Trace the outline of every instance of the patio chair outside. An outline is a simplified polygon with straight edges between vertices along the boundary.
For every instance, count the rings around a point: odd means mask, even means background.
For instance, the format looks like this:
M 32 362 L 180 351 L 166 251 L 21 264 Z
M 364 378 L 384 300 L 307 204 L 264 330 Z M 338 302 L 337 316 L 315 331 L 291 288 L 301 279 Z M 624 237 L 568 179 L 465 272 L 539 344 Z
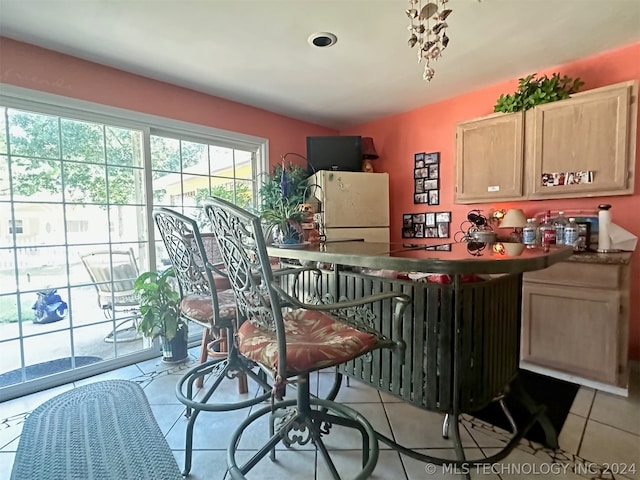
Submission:
M 133 289 L 135 280 L 139 275 L 139 271 L 133 250 L 129 249 L 124 251 L 110 250 L 92 252 L 86 255 L 81 255 L 81 259 L 96 289 L 98 296 L 98 303 L 107 318 L 112 318 L 118 314 L 124 314 L 128 317 L 117 324 L 114 329 L 105 338 L 105 342 L 127 342 L 137 340 L 141 337 L 137 330 L 137 323 L 139 316 L 139 305 Z

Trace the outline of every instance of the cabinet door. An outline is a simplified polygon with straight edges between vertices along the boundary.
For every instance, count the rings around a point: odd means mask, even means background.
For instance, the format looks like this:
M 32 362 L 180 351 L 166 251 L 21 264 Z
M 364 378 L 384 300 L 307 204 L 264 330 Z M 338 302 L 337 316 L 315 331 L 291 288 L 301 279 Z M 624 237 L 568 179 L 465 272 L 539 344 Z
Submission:
M 581 288 L 562 287 L 524 282 L 523 297 L 521 359 L 527 362 L 593 380 L 617 385 L 618 379 L 618 352 L 620 347 L 618 337 L 620 317 L 620 295 L 617 291 Z
M 458 124 L 456 128 L 456 139 L 457 147 L 456 170 L 455 203 L 463 204 L 486 201 L 517 199 L 521 199 L 523 191 L 523 113 L 519 112 L 512 114 L 498 114 Z
M 633 81 L 584 92 L 566 100 L 537 106 L 527 117 L 527 159 L 531 158 L 530 198 L 559 198 L 626 194 L 633 193 L 633 181 L 630 176 L 635 164 L 635 149 L 631 150 L 630 128 L 632 124 L 630 106 Z M 582 171 L 592 172 L 592 183 L 567 184 L 570 174 Z M 550 181 L 555 173 L 559 186 Z M 546 186 L 542 176 L 549 179 Z

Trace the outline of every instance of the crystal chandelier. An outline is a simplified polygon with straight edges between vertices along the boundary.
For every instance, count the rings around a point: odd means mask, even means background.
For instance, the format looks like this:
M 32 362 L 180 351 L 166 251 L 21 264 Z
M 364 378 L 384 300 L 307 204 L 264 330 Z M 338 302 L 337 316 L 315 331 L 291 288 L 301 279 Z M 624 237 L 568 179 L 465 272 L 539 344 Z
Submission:
M 423 75 L 423 79 L 429 81 L 434 77 L 436 71 L 430 66 L 431 61 L 435 61 L 441 56 L 442 52 L 447 46 L 449 42 L 449 38 L 446 34 L 447 25 L 446 20 L 448 16 L 453 12 L 445 7 L 449 0 L 435 0 L 429 1 L 423 4 L 423 0 L 409 0 L 410 6 L 406 13 L 410 20 L 409 29 L 411 35 L 408 41 L 409 48 L 417 47 L 418 62 L 425 60 L 425 66 Z

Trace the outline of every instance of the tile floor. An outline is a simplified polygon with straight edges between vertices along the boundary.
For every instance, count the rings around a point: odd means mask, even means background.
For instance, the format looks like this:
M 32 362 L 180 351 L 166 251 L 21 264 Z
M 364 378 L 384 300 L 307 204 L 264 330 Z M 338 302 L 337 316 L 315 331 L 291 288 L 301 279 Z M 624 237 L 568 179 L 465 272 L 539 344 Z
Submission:
M 555 478 L 560 479 L 602 478 L 607 479 L 640 478 L 640 372 L 634 370 L 630 398 L 623 398 L 586 388 L 580 389 L 560 436 L 560 450 L 554 452 L 525 440 L 502 462 L 482 470 L 471 470 L 472 478 L 501 479 Z M 23 423 L 28 413 L 45 400 L 62 392 L 89 382 L 116 378 L 136 381 L 144 388 L 157 420 L 181 468 L 184 458 L 185 409 L 176 399 L 174 391 L 175 383 L 188 367 L 195 364 L 198 349 L 192 349 L 190 365 L 168 366 L 158 360 L 150 360 L 66 385 L 0 404 L 0 479 L 9 478 Z M 453 454 L 451 443 L 440 436 L 442 416 L 412 407 L 353 380 L 348 388 L 344 385 L 337 399 L 364 414 L 377 430 L 416 450 L 444 457 Z M 194 480 L 225 479 L 226 447 L 230 434 L 238 420 L 249 414 L 249 408 L 234 412 L 201 414 L 195 426 L 193 466 L 190 478 Z M 278 450 L 275 464 L 265 459 L 249 478 L 266 479 L 327 479 L 329 474 L 322 460 L 308 444 L 296 450 Z M 456 473 L 427 465 L 397 453 L 380 443 L 380 457 L 372 478 L 390 480 L 406 479 L 410 480 L 460 478 Z M 470 417 L 463 419 L 461 433 L 468 456 L 488 455 L 496 452 L 507 436 L 503 432 Z M 358 468 L 357 441 L 347 433 L 336 430 L 327 442 L 329 450 L 337 450 L 334 460 L 345 477 Z M 259 445 L 260 437 L 266 435 L 266 425 L 251 431 L 242 439 L 238 456 L 240 461 Z M 333 376 L 328 372 L 323 372 L 312 377 L 313 391 L 327 392 Z M 222 396 L 238 396 L 235 382 L 225 381 Z

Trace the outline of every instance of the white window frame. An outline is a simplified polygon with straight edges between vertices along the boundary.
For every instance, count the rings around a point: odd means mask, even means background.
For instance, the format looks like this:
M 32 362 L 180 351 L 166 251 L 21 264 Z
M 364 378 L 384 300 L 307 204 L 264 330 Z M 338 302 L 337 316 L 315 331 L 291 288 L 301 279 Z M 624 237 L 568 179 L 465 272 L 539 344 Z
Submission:
M 151 211 L 153 207 L 153 195 L 151 174 L 150 135 L 164 135 L 185 140 L 203 141 L 226 147 L 258 151 L 258 162 L 255 166 L 254 177 L 255 184 L 254 199 L 258 201 L 260 177 L 269 172 L 269 141 L 265 138 L 167 118 L 135 111 L 28 89 L 0 83 L 0 104 L 7 107 L 80 120 L 88 121 L 142 131 L 145 180 L 146 203 L 148 207 L 147 224 L 149 247 L 149 262 L 152 266 L 156 264 L 155 251 L 151 246 L 155 244 L 154 226 Z

